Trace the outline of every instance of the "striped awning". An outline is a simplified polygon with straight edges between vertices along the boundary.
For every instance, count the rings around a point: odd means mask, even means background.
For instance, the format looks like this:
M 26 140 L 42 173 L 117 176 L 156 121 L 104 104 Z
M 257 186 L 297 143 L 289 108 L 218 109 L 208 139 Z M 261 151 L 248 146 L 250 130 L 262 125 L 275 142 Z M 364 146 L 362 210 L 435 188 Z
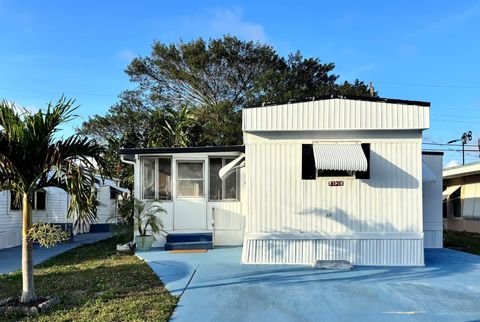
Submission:
M 452 194 L 457 191 L 457 190 L 461 188 L 461 185 L 453 185 L 455 186 L 450 186 L 445 189 L 442 193 L 442 199 L 445 200 L 449 198 L 451 194 Z
M 347 144 L 339 143 L 337 144 L 313 144 L 313 148 L 316 168 L 318 170 L 332 170 L 355 171 L 367 171 L 368 166 L 368 162 L 360 143 L 351 143 Z

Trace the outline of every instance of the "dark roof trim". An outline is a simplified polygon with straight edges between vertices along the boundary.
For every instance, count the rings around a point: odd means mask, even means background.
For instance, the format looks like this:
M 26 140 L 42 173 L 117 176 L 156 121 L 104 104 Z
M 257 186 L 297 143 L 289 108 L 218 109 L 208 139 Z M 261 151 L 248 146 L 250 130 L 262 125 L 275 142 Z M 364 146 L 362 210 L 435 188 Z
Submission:
M 265 102 L 258 106 L 247 106 L 244 108 L 254 108 L 267 106 L 288 104 L 291 103 L 297 103 L 315 101 L 334 99 L 345 99 L 363 101 L 377 102 L 381 102 L 395 104 L 415 105 L 429 107 L 431 102 L 408 100 L 398 99 L 392 98 L 370 97 L 359 96 L 339 95 L 333 94 L 335 95 L 326 95 L 315 97 L 306 98 L 300 99 L 294 99 L 286 101 L 270 102 Z
M 438 151 L 422 151 L 422 155 L 444 155 L 444 152 Z
M 191 147 L 186 147 L 182 148 L 178 147 L 172 147 L 150 148 L 142 148 L 120 149 L 119 154 L 127 155 L 136 154 L 161 154 L 184 153 L 195 153 L 218 152 L 245 152 L 245 146 L 213 146 Z

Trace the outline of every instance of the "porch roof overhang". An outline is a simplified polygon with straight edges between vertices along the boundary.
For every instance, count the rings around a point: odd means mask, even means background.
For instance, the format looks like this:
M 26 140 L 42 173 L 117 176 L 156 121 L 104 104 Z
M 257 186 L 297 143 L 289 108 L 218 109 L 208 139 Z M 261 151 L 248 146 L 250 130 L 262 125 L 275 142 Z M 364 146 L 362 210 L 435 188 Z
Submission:
M 331 170 L 354 171 L 367 171 L 368 167 L 368 162 L 364 152 L 360 143 L 350 143 L 346 144 L 340 143 L 338 144 L 313 144 L 315 164 L 317 170 Z
M 120 149 L 118 154 L 124 155 L 147 154 L 165 154 L 188 153 L 198 153 L 221 152 L 245 152 L 245 146 L 241 145 L 235 145 L 233 146 L 212 146 L 190 147 L 171 147 L 149 148 L 140 148 Z

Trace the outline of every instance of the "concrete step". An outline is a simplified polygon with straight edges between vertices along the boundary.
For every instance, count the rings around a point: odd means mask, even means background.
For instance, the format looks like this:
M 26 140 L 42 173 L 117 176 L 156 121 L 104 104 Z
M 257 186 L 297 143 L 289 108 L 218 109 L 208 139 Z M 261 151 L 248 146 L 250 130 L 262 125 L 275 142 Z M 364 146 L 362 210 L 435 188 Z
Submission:
M 209 241 L 210 242 L 200 241 L 198 242 L 180 242 L 170 243 L 168 241 L 165 245 L 165 250 L 180 250 L 199 249 L 213 249 L 213 242 Z
M 169 243 L 173 243 L 194 242 L 212 242 L 212 233 L 206 232 L 208 233 L 169 233 L 166 238 L 166 242 Z

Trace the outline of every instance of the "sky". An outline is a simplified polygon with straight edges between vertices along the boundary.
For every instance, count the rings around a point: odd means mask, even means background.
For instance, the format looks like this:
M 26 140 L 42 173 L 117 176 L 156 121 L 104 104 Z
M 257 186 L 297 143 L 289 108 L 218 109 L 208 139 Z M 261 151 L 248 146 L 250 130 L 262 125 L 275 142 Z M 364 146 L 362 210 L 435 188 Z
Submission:
M 324 62 L 334 62 L 341 81 L 360 79 L 372 83 L 381 97 L 431 101 L 431 128 L 424 132 L 424 143 L 442 143 L 459 138 L 466 131 L 473 131 L 473 140 L 469 143 L 476 146 L 480 133 L 480 1 L 351 1 L 188 1 L 112 1 L 30 1 L 0 0 L 0 99 L 6 99 L 33 111 L 44 108 L 49 101 L 56 101 L 63 93 L 66 97 L 77 99 L 79 118 L 65 127 L 62 133 L 69 135 L 90 116 L 97 114 L 102 115 L 116 102 L 121 91 L 133 87 L 124 70 L 133 57 L 149 55 L 153 40 L 169 43 L 231 34 L 246 40 L 257 40 L 271 45 L 283 56 L 298 50 L 306 56 L 318 57 Z M 444 163 L 450 165 L 461 161 L 461 152 L 452 151 L 445 154 Z M 466 154 L 466 162 L 480 161 L 479 151 Z M 434 148 L 439 146 L 425 144 L 423 148 Z

